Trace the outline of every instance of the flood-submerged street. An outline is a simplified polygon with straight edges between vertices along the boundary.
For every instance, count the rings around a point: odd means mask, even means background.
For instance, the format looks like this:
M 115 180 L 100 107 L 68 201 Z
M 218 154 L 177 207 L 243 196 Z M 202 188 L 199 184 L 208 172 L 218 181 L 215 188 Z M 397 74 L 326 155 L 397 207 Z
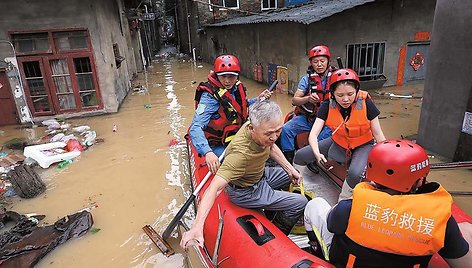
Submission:
M 103 141 L 92 146 L 64 169 L 57 169 L 55 165 L 46 170 L 37 169 L 47 186 L 46 192 L 32 200 L 14 198 L 8 209 L 23 213 L 35 213 L 47 215 L 41 224 L 51 224 L 61 217 L 87 207 L 93 207 L 91 211 L 94 219 L 94 227 L 100 230 L 77 239 L 73 239 L 58 247 L 41 260 L 36 267 L 184 267 L 184 257 L 175 240 L 170 243 L 179 252 L 169 258 L 165 258 L 141 229 L 146 224 L 151 224 L 161 234 L 190 193 L 188 174 L 187 154 L 184 136 L 194 113 L 194 91 L 199 82 L 204 81 L 212 66 L 204 63 L 194 64 L 183 58 L 161 58 L 134 82 L 134 86 L 143 85 L 148 91 L 131 91 L 117 113 L 108 115 L 65 120 L 74 126 L 89 125 Z M 408 138 L 415 139 L 421 107 L 422 84 L 399 88 L 393 87 L 369 91 L 381 111 L 381 125 L 387 138 Z M 471 191 L 470 170 L 454 171 L 432 171 L 430 179 L 442 181 L 448 190 Z M 19 137 L 26 137 L 30 143 L 44 143 L 40 139 L 46 135 L 44 126 L 29 128 L 10 126 L 0 128 L 0 143 Z M 267 86 L 242 77 L 250 98 L 257 95 Z M 272 99 L 279 103 L 285 113 L 291 110 L 291 96 L 276 94 Z M 457 197 L 456 202 L 471 216 L 470 197 Z M 415 96 L 412 98 L 390 98 L 388 93 Z M 432 161 L 441 160 L 436 156 Z

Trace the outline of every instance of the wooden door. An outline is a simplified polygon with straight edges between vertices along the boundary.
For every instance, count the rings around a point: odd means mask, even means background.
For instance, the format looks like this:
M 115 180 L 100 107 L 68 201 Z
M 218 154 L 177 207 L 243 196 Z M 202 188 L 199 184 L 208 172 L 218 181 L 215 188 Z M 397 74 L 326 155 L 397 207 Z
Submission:
M 0 126 L 16 124 L 18 123 L 17 109 L 15 103 L 9 82 L 5 71 L 0 71 Z

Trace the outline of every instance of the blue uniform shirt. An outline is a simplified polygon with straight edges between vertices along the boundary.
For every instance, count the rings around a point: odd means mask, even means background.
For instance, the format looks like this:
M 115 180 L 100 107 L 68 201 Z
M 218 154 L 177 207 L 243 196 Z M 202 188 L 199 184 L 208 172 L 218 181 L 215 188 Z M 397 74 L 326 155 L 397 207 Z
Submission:
M 310 89 L 309 84 L 309 79 L 308 74 L 305 74 L 300 80 L 298 85 L 298 89 L 303 90 L 303 92 L 306 96 Z M 326 76 L 321 79 L 322 85 L 323 90 L 326 86 L 328 78 L 328 76 Z
M 208 92 L 206 91 L 202 93 L 200 101 L 198 106 L 196 110 L 191 124 L 189 130 L 189 135 L 196 150 L 199 154 L 204 155 L 212 150 L 205 136 L 203 131 L 207 126 L 211 119 L 217 119 L 221 116 L 217 113 L 220 105 L 217 100 Z M 256 102 L 258 98 L 252 98 L 247 100 L 249 106 Z M 238 89 L 236 84 L 231 90 L 231 94 L 234 98 L 235 96 L 234 92 Z

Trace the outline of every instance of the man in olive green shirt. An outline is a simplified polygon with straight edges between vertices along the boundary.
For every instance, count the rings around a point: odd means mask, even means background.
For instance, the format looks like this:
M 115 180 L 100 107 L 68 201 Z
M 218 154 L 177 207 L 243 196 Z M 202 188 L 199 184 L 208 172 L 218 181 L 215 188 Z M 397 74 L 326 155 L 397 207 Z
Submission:
M 304 196 L 279 190 L 289 185 L 290 181 L 297 184 L 301 181 L 302 177 L 286 159 L 275 143 L 280 134 L 283 123 L 282 113 L 279 106 L 274 102 L 268 100 L 253 104 L 250 108 L 249 121 L 243 125 L 226 149 L 225 159 L 204 194 L 200 203 L 195 221 L 191 229 L 183 234 L 181 245 L 185 250 L 190 244 L 196 243 L 203 247 L 203 228 L 205 220 L 216 198 L 225 188 L 232 202 L 242 207 L 257 209 L 265 209 L 278 212 L 272 222 L 287 235 L 303 213 L 307 200 Z M 265 163 L 269 156 L 281 166 L 273 167 L 265 167 Z

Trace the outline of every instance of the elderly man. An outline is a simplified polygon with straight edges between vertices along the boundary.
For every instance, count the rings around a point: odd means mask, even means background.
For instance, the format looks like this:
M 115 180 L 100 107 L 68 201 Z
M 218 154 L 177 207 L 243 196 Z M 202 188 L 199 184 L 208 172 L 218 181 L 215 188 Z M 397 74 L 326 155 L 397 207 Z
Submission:
M 226 149 L 225 159 L 206 191 L 199 206 L 195 222 L 190 230 L 184 233 L 180 245 L 185 249 L 194 242 L 203 247 L 203 228 L 205 220 L 216 198 L 225 188 L 232 202 L 242 207 L 256 209 L 265 209 L 278 212 L 272 222 L 285 233 L 289 233 L 302 214 L 307 202 L 306 198 L 302 195 L 277 190 L 288 186 L 291 181 L 297 185 L 302 177 L 286 159 L 275 143 L 280 134 L 283 123 L 282 113 L 279 106 L 271 101 L 263 101 L 250 106 L 249 121 L 243 125 Z M 278 163 L 281 167 L 265 167 L 265 162 L 270 157 Z

